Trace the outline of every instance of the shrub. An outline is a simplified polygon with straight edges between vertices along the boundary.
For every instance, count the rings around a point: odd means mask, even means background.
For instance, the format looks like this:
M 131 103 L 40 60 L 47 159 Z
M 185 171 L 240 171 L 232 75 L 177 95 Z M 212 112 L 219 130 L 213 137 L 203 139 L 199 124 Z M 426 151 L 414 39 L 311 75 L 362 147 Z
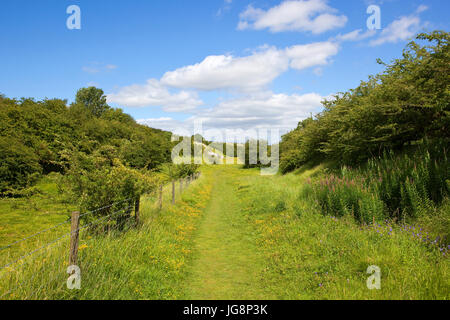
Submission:
M 34 150 L 26 146 L 16 139 L 9 137 L 0 137 L 0 192 L 3 193 L 9 190 L 28 187 L 38 179 L 41 173 L 41 167 L 39 164 L 39 158 L 34 152 Z
M 139 198 L 142 194 L 155 190 L 158 183 L 156 176 L 146 171 L 140 171 L 126 167 L 111 153 L 104 153 L 106 149 L 101 149 L 91 156 L 81 153 L 77 153 L 73 155 L 70 163 L 70 168 L 66 175 L 66 182 L 70 189 L 71 198 L 74 203 L 77 203 L 82 213 L 93 209 L 107 207 L 86 216 L 84 220 L 87 222 L 102 216 L 106 216 L 121 210 L 126 210 L 123 215 L 119 214 L 111 220 L 117 223 L 123 220 L 123 216 L 129 216 L 131 211 L 130 207 L 135 199 Z M 112 204 L 116 205 L 108 207 Z

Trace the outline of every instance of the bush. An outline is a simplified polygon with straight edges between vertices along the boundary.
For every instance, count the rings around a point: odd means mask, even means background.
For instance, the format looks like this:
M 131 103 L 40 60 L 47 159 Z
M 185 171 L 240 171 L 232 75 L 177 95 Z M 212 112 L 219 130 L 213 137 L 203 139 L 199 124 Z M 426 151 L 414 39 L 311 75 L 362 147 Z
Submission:
M 192 175 L 198 171 L 199 165 L 195 164 L 179 164 L 167 163 L 161 166 L 160 166 L 159 170 L 164 180 L 169 181 L 173 181 L 178 179 L 187 177 Z
M 341 165 L 358 165 L 373 157 L 382 156 L 383 152 L 392 150 L 397 152 L 425 138 L 439 139 L 448 143 L 448 128 L 450 121 L 450 93 L 448 89 L 450 85 L 450 32 L 436 31 L 431 33 L 418 35 L 405 49 L 401 58 L 394 60 L 391 64 L 379 63 L 385 65 L 385 71 L 364 81 L 356 88 L 344 93 L 339 93 L 332 98 L 323 102 L 324 110 L 314 118 L 307 119 L 299 123 L 297 128 L 283 137 L 280 145 L 281 157 L 281 167 L 284 172 L 296 169 L 307 162 L 329 160 L 337 162 Z
M 41 167 L 39 164 L 39 158 L 34 152 L 34 150 L 24 145 L 17 139 L 9 137 L 0 137 L 0 192 L 4 193 L 9 190 L 24 188 L 29 186 L 37 180 L 41 174 Z
M 88 222 L 99 217 L 112 214 L 121 210 L 125 210 L 125 214 L 119 214 L 110 220 L 117 222 L 123 221 L 124 216 L 129 216 L 131 211 L 130 207 L 135 200 L 145 193 L 149 193 L 156 189 L 158 182 L 156 176 L 146 171 L 140 171 L 125 167 L 114 155 L 111 151 L 108 153 L 104 147 L 91 156 L 81 153 L 73 154 L 70 164 L 70 168 L 66 175 L 66 182 L 70 189 L 71 197 L 73 202 L 77 203 L 82 213 L 93 209 L 107 207 L 92 214 L 87 215 L 84 220 Z M 109 205 L 117 203 L 112 207 Z

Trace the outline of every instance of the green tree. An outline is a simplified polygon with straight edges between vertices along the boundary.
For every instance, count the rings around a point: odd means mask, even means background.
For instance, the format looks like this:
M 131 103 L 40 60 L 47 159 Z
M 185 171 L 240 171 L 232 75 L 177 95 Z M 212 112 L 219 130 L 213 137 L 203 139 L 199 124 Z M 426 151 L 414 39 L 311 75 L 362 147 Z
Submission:
M 32 149 L 22 144 L 22 142 L 12 137 L 0 137 L 0 193 L 2 193 L 9 190 L 27 187 L 37 180 L 41 172 L 41 168 L 39 164 L 39 159 Z
M 104 113 L 110 108 L 107 103 L 103 90 L 95 87 L 89 87 L 87 88 L 83 88 L 79 90 L 76 95 L 75 103 L 85 106 L 94 116 L 99 117 Z
M 357 88 L 336 95 L 332 98 L 323 102 L 324 110 L 313 119 L 308 119 L 300 123 L 297 129 L 283 137 L 281 145 L 281 167 L 284 172 L 294 169 L 310 161 L 332 160 L 341 164 L 360 164 L 369 158 L 381 156 L 387 150 L 399 151 L 409 145 L 421 143 L 424 139 L 434 139 L 449 142 L 448 128 L 450 124 L 450 53 L 449 48 L 450 33 L 442 31 L 435 31 L 427 34 L 419 34 L 414 41 L 410 42 L 405 49 L 401 58 L 395 60 L 388 65 L 378 61 L 386 66 L 385 71 L 362 82 Z

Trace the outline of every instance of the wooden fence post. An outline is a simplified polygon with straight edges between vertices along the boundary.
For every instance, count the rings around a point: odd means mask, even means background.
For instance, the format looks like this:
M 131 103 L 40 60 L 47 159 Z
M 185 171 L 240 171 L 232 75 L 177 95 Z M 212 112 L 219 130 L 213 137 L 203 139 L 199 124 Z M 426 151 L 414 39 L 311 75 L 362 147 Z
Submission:
M 138 197 L 135 201 L 135 220 L 136 226 L 138 226 L 140 221 L 140 197 Z
M 175 180 L 172 180 L 172 204 L 175 204 Z
M 72 212 L 71 221 L 71 229 L 70 246 L 69 265 L 77 265 L 78 260 L 78 256 L 79 234 L 79 222 L 80 212 L 76 211 Z
M 162 210 L 162 199 L 163 189 L 163 185 L 161 184 L 159 188 L 159 210 Z

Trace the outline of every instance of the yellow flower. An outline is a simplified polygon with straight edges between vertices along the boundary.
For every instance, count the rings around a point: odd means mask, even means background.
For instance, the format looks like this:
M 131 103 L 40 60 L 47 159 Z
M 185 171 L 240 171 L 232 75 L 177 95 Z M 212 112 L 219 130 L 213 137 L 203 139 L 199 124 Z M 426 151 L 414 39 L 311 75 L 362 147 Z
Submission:
M 81 246 L 80 245 L 79 250 L 83 250 L 89 247 L 85 244 L 82 245 Z

